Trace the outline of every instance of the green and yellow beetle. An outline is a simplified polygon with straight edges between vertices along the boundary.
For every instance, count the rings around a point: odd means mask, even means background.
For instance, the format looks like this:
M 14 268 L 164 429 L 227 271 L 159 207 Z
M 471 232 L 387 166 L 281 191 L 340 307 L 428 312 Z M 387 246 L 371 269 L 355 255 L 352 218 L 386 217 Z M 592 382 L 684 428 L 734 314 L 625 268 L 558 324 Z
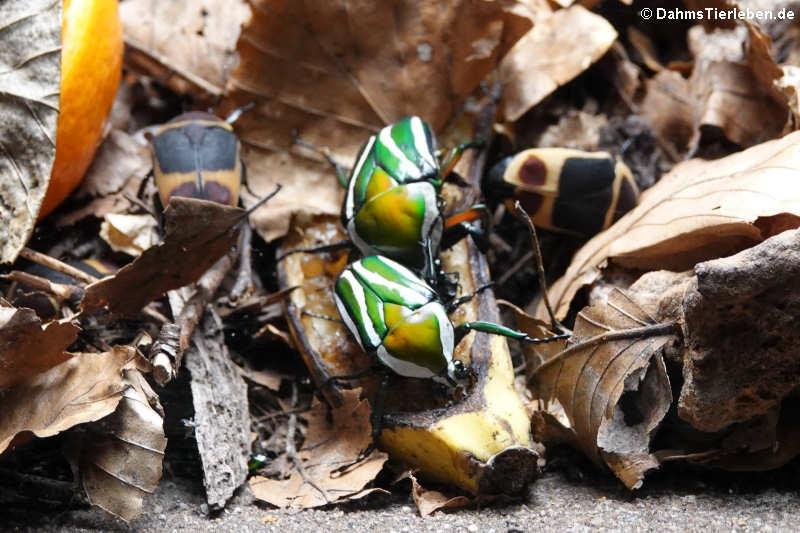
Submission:
M 513 212 L 510 202 L 518 199 L 536 226 L 586 237 L 591 236 L 607 228 L 636 205 L 640 193 L 631 171 L 623 162 L 616 159 L 608 152 L 588 152 L 564 148 L 536 148 L 522 151 L 501 161 L 490 170 L 483 186 L 486 196 L 504 198 Z
M 444 384 L 455 385 L 462 382 L 468 373 L 462 363 L 453 358 L 454 348 L 469 331 L 475 330 L 535 343 L 547 342 L 569 336 L 561 335 L 542 339 L 529 337 L 526 333 L 488 322 L 466 322 L 454 327 L 448 316 L 447 309 L 431 286 L 400 264 L 388 258 L 379 256 L 367 256 L 347 266 L 335 283 L 335 302 L 340 315 L 346 326 L 363 350 L 376 357 L 380 364 L 401 376 L 432 379 Z
M 229 205 L 238 205 L 240 186 L 245 180 L 245 169 L 241 156 L 241 147 L 231 124 L 235 118 L 230 118 L 226 121 L 206 112 L 193 111 L 176 116 L 157 130 L 151 140 L 153 155 L 153 170 L 161 204 L 165 207 L 172 196 L 198 198 Z M 239 117 L 236 112 L 230 117 Z
M 468 233 L 480 239 L 480 231 L 471 223 L 484 213 L 476 207 L 467 211 L 468 215 L 445 221 L 441 212 L 442 201 L 440 195 L 442 184 L 466 149 L 478 145 L 474 142 L 464 143 L 452 149 L 444 158 L 436 148 L 435 138 L 431 126 L 417 116 L 411 116 L 400 120 L 382 129 L 363 144 L 348 176 L 334 160 L 328 158 L 346 192 L 341 212 L 341 221 L 349 237 L 349 242 L 296 251 L 321 251 L 344 247 L 352 243 L 363 256 L 383 255 L 419 272 L 428 283 L 438 284 L 435 262 L 445 232 L 448 242 L 453 243 Z

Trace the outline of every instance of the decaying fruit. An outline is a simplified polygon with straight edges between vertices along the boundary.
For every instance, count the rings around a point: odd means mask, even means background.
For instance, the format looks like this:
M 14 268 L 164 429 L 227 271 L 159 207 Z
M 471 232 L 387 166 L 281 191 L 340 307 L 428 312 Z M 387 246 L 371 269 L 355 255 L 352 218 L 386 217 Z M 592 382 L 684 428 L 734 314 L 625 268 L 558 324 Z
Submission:
M 62 54 L 60 108 L 56 138 L 56 155 L 47 191 L 39 213 L 40 218 L 46 216 L 77 187 L 89 166 L 102 137 L 104 124 L 112 105 L 120 81 L 123 51 L 122 29 L 118 11 L 117 0 L 64 0 L 62 26 Z

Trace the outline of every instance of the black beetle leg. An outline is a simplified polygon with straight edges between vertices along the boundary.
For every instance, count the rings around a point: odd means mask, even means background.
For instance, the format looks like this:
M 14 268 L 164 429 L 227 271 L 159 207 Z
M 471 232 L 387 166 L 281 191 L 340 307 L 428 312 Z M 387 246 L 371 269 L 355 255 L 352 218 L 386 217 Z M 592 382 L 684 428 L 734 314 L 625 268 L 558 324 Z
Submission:
M 352 241 L 348 239 L 344 239 L 333 243 L 314 247 L 293 249 L 286 252 L 280 255 L 276 258 L 276 261 L 280 261 L 290 255 L 298 253 L 319 253 L 330 252 L 353 247 Z
M 469 301 L 482 292 L 494 286 L 494 282 L 489 282 L 479 287 L 471 293 L 454 299 L 447 303 L 446 307 L 448 312 L 451 312 L 460 306 Z

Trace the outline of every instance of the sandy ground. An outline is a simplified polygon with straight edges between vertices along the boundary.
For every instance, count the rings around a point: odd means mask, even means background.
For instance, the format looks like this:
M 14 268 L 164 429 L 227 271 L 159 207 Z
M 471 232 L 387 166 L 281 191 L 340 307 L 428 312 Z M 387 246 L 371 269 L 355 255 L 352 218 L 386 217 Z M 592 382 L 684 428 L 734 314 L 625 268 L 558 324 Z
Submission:
M 362 503 L 319 510 L 293 511 L 276 509 L 253 501 L 245 488 L 218 517 L 206 517 L 202 490 L 197 483 L 180 478 L 164 479 L 156 494 L 148 500 L 146 514 L 128 524 L 108 517 L 95 508 L 58 512 L 15 512 L 9 517 L 7 512 L 0 512 L 0 530 L 26 532 L 129 532 L 155 533 L 176 532 L 275 532 L 286 533 L 324 531 L 331 532 L 470 532 L 493 533 L 527 531 L 759 531 L 796 531 L 800 525 L 800 493 L 797 489 L 796 470 L 778 474 L 753 476 L 722 476 L 700 472 L 665 474 L 649 482 L 644 490 L 631 494 L 608 476 L 593 474 L 578 481 L 568 479 L 563 473 L 547 473 L 533 485 L 521 502 L 436 513 L 425 518 L 419 516 L 405 486 L 396 489 L 392 496 L 375 496 Z

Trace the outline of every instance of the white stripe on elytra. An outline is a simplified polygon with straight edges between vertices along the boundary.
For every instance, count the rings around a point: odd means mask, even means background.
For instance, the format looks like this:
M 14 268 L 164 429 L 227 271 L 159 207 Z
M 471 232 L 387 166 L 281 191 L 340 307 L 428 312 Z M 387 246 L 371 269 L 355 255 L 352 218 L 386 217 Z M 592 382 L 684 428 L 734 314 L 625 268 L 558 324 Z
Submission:
M 348 218 L 347 229 L 347 233 L 355 245 L 363 256 L 376 255 L 380 252 L 374 248 L 368 243 L 361 238 L 357 231 L 356 224 L 356 219 L 353 215 L 352 218 Z
M 398 174 L 416 176 L 419 172 L 416 164 L 408 159 L 408 158 L 399 147 L 391 136 L 391 132 L 392 126 L 388 126 L 379 131 L 379 139 L 381 143 L 385 145 L 390 152 L 397 158 L 401 167 L 406 167 Z
M 433 308 L 439 323 L 439 328 L 440 340 L 443 352 L 443 355 L 447 362 L 447 373 L 454 381 L 458 381 L 455 375 L 455 369 L 453 364 L 454 342 L 454 327 L 446 312 L 445 308 L 441 304 Z
M 438 200 L 436 190 L 433 185 L 427 182 L 420 182 L 420 183 L 409 185 L 409 187 L 417 185 L 425 201 L 425 210 L 422 229 L 421 239 L 431 239 L 431 248 L 436 254 L 440 244 L 442 229 L 442 220 L 438 204 Z M 432 228 L 436 222 L 439 222 L 439 228 Z
M 364 288 L 354 275 L 350 270 L 346 270 L 340 275 L 340 280 L 346 281 L 352 289 L 352 292 L 356 301 L 357 309 L 362 310 L 359 314 L 358 318 L 365 326 L 364 328 L 367 334 L 369 342 L 371 346 L 379 346 L 382 342 L 382 338 L 375 329 L 374 325 L 367 312 L 366 298 Z M 360 337 L 360 330 L 355 324 L 344 303 L 336 293 L 334 293 L 336 306 L 347 327 L 357 339 L 363 350 L 368 351 L 368 347 L 364 346 Z M 380 310 L 382 315 L 382 307 Z M 385 319 L 381 316 L 381 320 Z
M 424 127 L 422 120 L 418 117 L 415 116 L 410 118 L 410 125 L 415 147 L 418 153 L 432 168 L 436 168 L 434 157 L 428 145 Z
M 371 153 L 376 139 L 376 135 L 372 135 L 367 141 L 361 153 L 361 156 L 351 171 L 350 175 L 350 179 L 348 183 L 345 204 L 345 210 L 346 218 L 349 219 L 354 215 L 354 191 L 356 180 L 364 165 L 366 160 Z
M 409 305 L 424 305 L 436 296 L 432 289 L 409 270 L 397 263 L 385 257 L 379 259 L 396 272 L 401 277 L 417 286 L 412 288 L 390 280 L 380 275 L 369 270 L 363 265 L 361 260 L 355 263 L 351 267 L 357 274 L 365 279 L 367 283 L 382 287 L 388 290 L 398 293 L 401 299 Z

